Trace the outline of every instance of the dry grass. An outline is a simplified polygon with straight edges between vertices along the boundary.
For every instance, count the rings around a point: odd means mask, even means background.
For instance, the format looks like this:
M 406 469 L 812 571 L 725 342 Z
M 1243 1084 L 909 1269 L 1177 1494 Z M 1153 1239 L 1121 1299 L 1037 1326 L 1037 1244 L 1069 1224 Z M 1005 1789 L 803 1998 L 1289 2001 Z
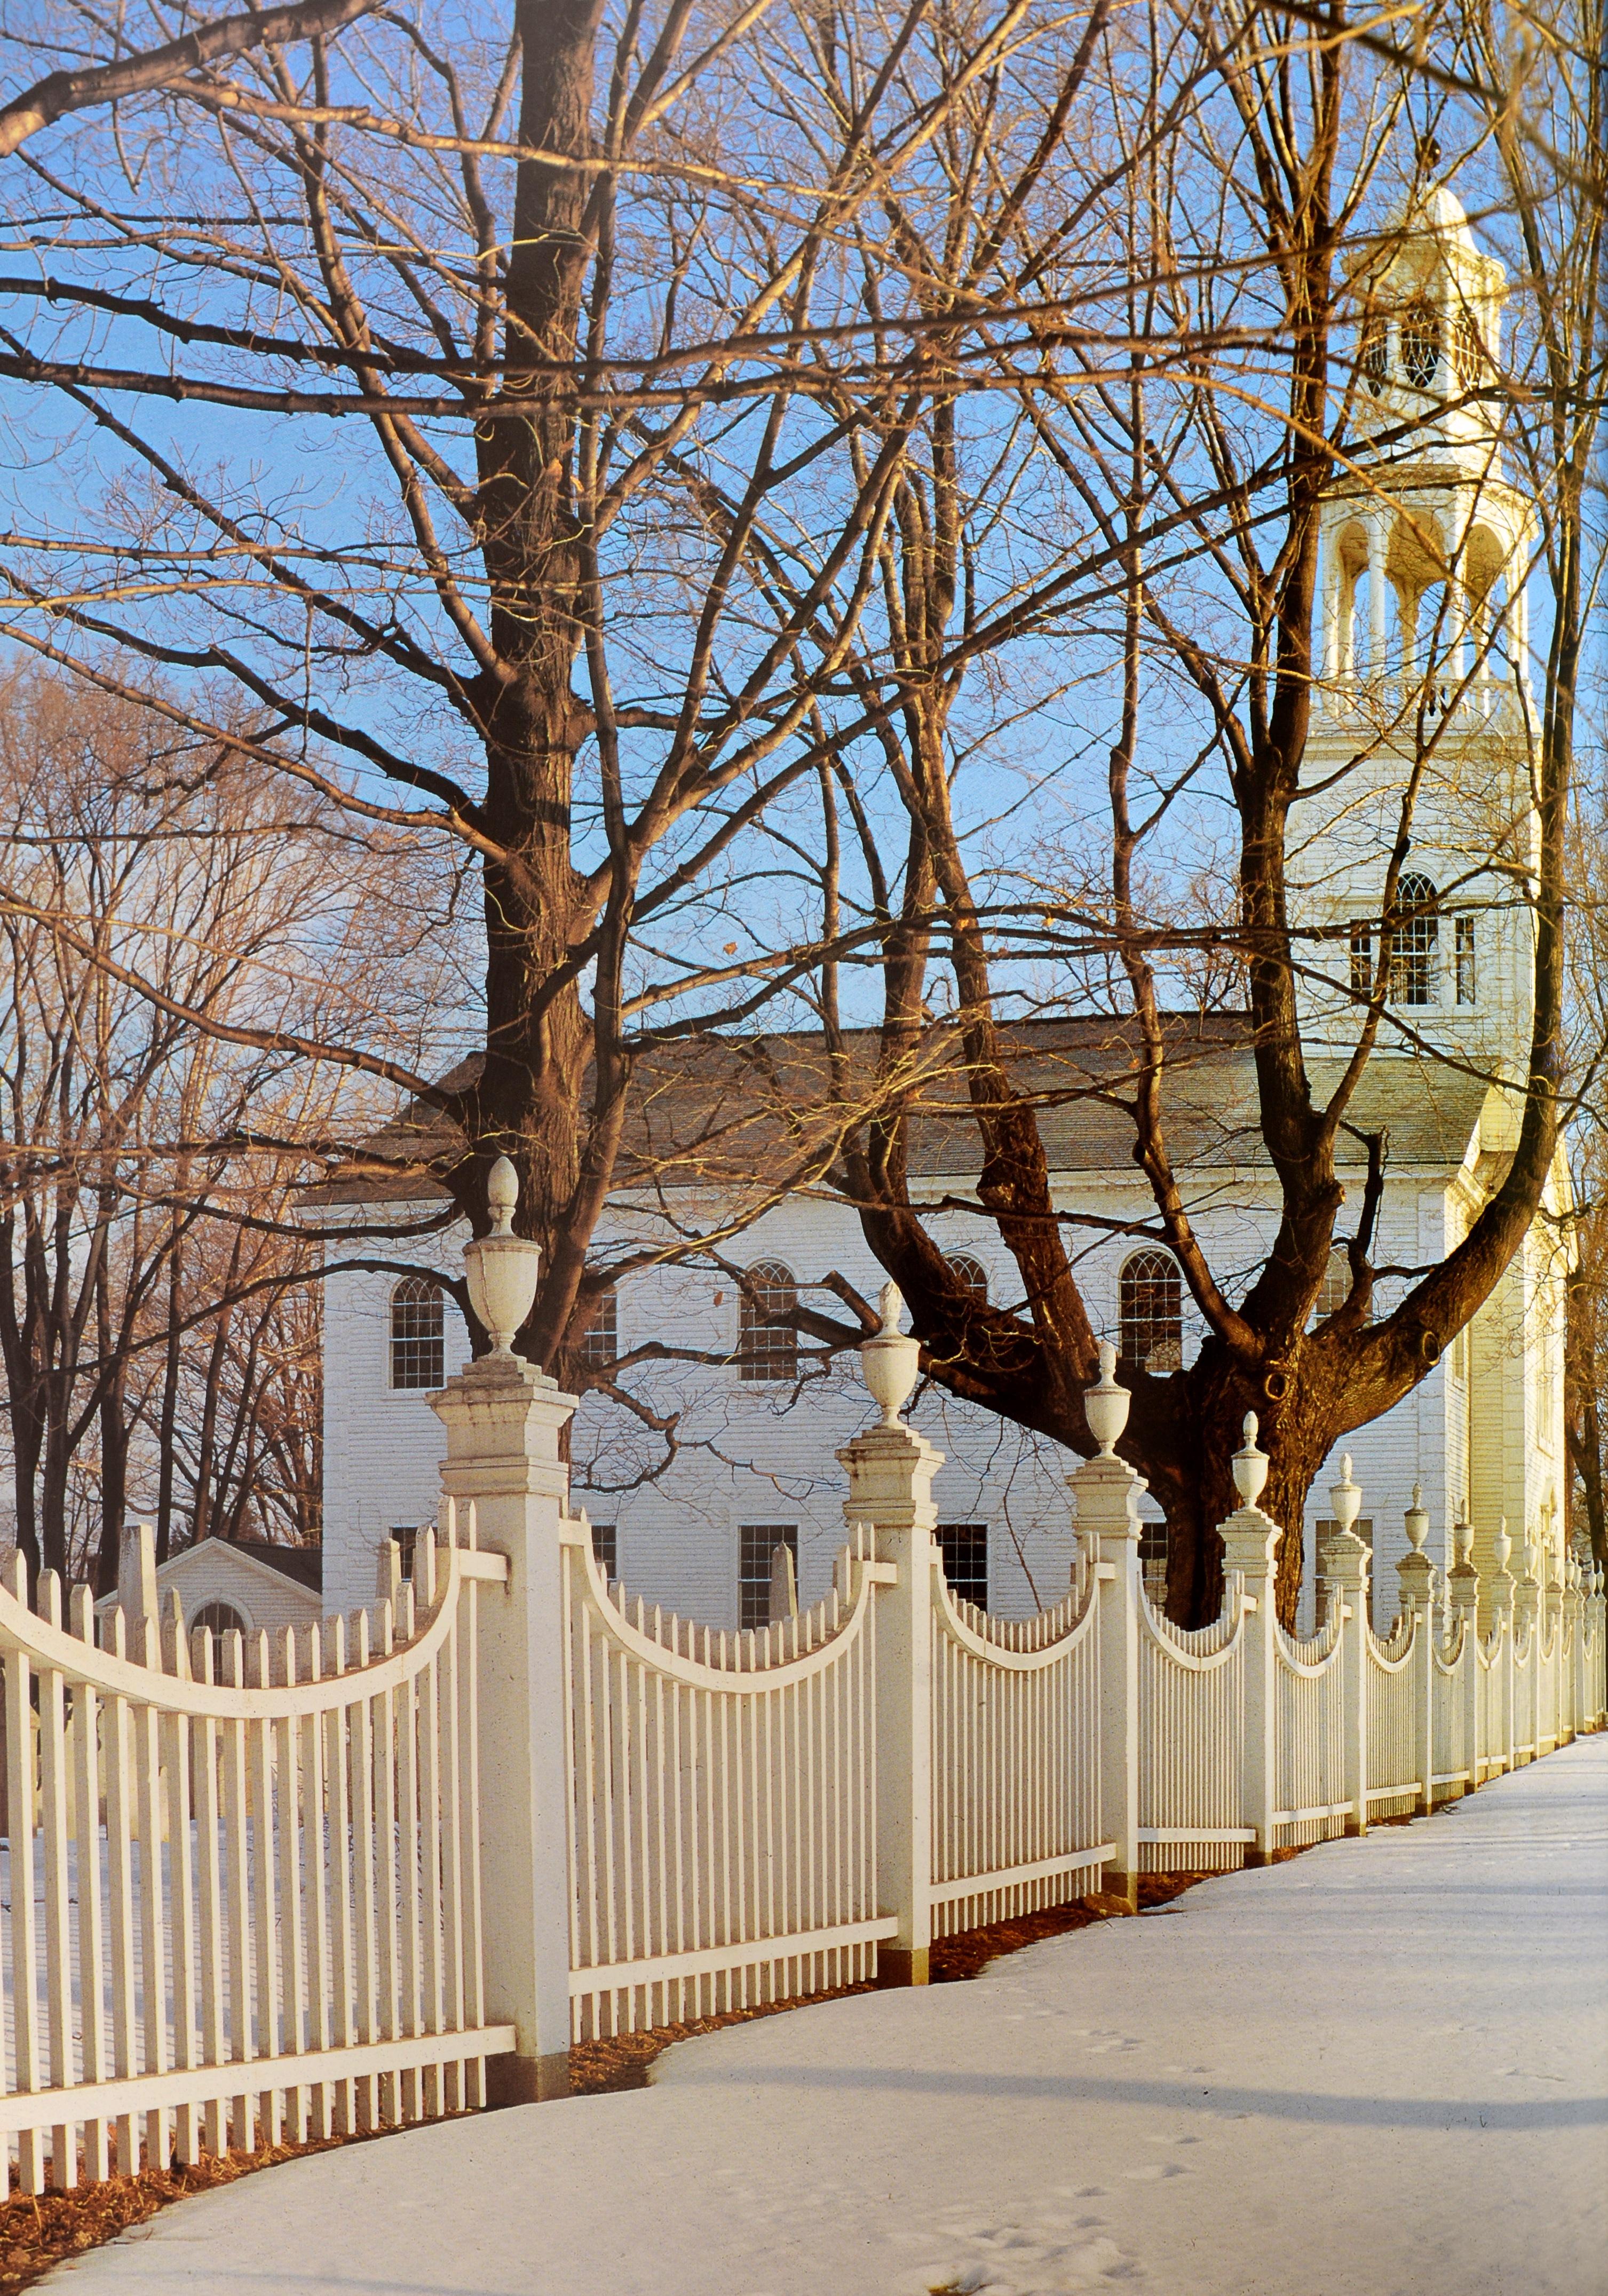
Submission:
M 176 2201 L 234 2182 L 259 2169 L 346 2144 L 373 2141 L 366 2134 L 267 2148 L 253 2153 L 209 2156 L 193 2168 L 148 2169 L 65 2194 L 18 2195 L 0 2203 L 0 2296 L 13 2296 L 62 2260 L 110 2241 Z M 931 1949 L 931 1979 L 935 1984 L 969 1980 L 1002 1955 L 1108 1918 L 1121 1908 L 1112 1900 L 1092 1897 L 947 1938 Z M 596 2094 L 644 2087 L 654 2059 L 675 2041 L 800 2005 L 787 2002 L 735 2011 L 660 2030 L 578 2045 L 571 2052 L 571 2087 L 576 2094 Z M 1141 1910 L 1164 1904 L 1205 1876 L 1194 1873 L 1141 1877 Z M 828 2000 L 874 1988 L 862 1983 L 810 1997 Z

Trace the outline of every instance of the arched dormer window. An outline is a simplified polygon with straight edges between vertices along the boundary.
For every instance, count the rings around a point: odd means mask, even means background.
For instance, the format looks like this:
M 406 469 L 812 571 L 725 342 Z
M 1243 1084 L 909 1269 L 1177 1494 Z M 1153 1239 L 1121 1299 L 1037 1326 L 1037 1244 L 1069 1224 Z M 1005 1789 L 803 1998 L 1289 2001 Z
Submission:
M 399 1281 L 390 1297 L 390 1386 L 395 1390 L 428 1390 L 444 1386 L 444 1300 L 440 1286 L 427 1277 L 414 1275 Z
M 1391 975 L 1391 1001 L 1404 1006 L 1426 1007 L 1434 1002 L 1439 941 L 1438 891 L 1432 880 L 1421 873 L 1413 872 L 1403 874 L 1398 886 L 1398 915 L 1392 947 Z
M 1174 1259 L 1165 1250 L 1148 1247 L 1131 1255 L 1121 1267 L 1119 1289 L 1120 1357 L 1156 1374 L 1173 1373 L 1182 1368 L 1182 1298 L 1180 1273 Z
M 793 1324 L 771 1322 L 770 1317 L 791 1315 L 797 1306 L 797 1285 L 787 1267 L 778 1262 L 762 1262 L 748 1270 L 740 1299 L 739 1374 L 744 1382 L 789 1382 L 798 1375 L 798 1332 Z

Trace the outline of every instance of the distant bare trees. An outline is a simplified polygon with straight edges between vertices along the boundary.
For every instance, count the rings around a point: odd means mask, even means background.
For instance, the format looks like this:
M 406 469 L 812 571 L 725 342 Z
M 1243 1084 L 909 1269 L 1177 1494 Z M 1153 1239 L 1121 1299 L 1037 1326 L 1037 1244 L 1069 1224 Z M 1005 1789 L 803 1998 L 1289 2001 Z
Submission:
M 393 931 L 396 873 L 330 821 L 318 800 L 270 783 L 226 743 L 177 742 L 161 713 L 56 677 L 12 673 L 0 700 L 0 1354 L 16 1539 L 33 1568 L 78 1569 L 111 1584 L 125 1516 L 133 1505 L 155 1515 L 160 1554 L 209 1531 L 307 1539 L 318 1527 L 317 1245 L 297 1221 L 299 1190 L 345 1150 L 371 1111 L 344 1070 L 266 1041 L 290 1029 L 420 1045 L 414 916 Z

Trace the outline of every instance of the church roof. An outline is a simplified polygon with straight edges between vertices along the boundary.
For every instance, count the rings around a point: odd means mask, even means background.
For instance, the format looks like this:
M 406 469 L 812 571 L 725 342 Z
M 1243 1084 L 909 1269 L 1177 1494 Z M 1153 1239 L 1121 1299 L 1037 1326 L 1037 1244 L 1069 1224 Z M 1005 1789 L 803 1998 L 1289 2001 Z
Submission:
M 825 1168 L 840 1136 L 874 1103 L 878 1031 L 849 1031 L 836 1079 L 820 1031 L 694 1038 L 641 1061 L 616 1184 L 623 1191 L 649 1183 L 713 1189 L 779 1184 L 789 1173 Z M 1018 1023 L 1005 1030 L 1012 1085 L 1032 1105 L 1052 1174 L 1132 1176 L 1137 1032 L 1131 1018 L 1083 1015 Z M 1161 1100 L 1165 1135 L 1177 1168 L 1194 1171 L 1265 1169 L 1251 1026 L 1245 1014 L 1168 1014 Z M 1339 1148 L 1341 1164 L 1364 1163 L 1366 1150 L 1353 1134 L 1389 1131 L 1389 1169 L 1453 1171 L 1464 1160 L 1489 1088 L 1485 1079 L 1423 1054 L 1376 1053 L 1354 1093 Z M 978 1168 L 978 1139 L 957 1033 L 936 1025 L 925 1030 L 905 1075 L 911 1111 L 909 1164 L 912 1179 L 965 1178 Z M 439 1111 L 414 1102 L 367 1144 L 377 1166 L 309 1193 L 314 1205 L 444 1201 L 447 1192 L 420 1168 L 453 1153 L 458 1132 Z M 1344 1073 L 1340 1059 L 1309 1057 L 1306 1065 L 1315 1100 L 1322 1105 Z M 442 1080 L 449 1090 L 472 1083 L 480 1065 L 472 1059 Z

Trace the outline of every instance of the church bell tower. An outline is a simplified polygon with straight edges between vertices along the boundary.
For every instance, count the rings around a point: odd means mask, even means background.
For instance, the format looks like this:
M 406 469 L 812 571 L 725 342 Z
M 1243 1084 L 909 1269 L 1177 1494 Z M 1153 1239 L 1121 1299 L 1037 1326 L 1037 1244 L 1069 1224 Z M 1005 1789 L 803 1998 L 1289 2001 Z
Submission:
M 1407 1272 L 1438 1260 L 1462 1238 L 1498 1180 L 1517 1136 L 1530 1046 L 1539 831 L 1533 785 L 1538 712 L 1528 673 L 1527 574 L 1538 532 L 1536 512 L 1505 466 L 1499 351 L 1506 274 L 1476 246 L 1461 204 L 1441 187 L 1402 209 L 1352 281 L 1358 322 L 1347 392 L 1350 446 L 1322 510 L 1314 708 L 1287 854 L 1305 1041 L 1319 1097 L 1337 1081 L 1382 982 L 1386 994 L 1374 1052 L 1350 1113 L 1358 1126 L 1390 1132 L 1388 1187 L 1373 1258 Z M 1381 1457 L 1405 1445 L 1446 1521 L 1464 1512 L 1475 1525 L 1474 1562 L 1489 1573 L 1504 1518 L 1516 1547 L 1528 1534 L 1561 1559 L 1564 1469 L 1562 1398 L 1569 1183 L 1561 1151 L 1540 1215 L 1494 1292 L 1416 1392 L 1380 1424 Z M 1381 1286 L 1382 1311 L 1412 1277 L 1405 1273 Z M 1394 900 L 1385 898 L 1391 856 L 1400 856 Z
M 1527 672 L 1526 570 L 1537 529 L 1533 509 L 1504 470 L 1497 366 L 1505 272 L 1477 248 L 1458 200 L 1439 188 L 1400 213 L 1353 283 L 1359 310 L 1354 369 L 1349 381 L 1351 449 L 1323 509 L 1314 714 L 1289 854 L 1292 914 L 1311 929 L 1302 1015 L 1309 1041 L 1341 1052 L 1354 1043 L 1384 958 L 1386 866 L 1405 830 L 1407 844 L 1391 915 L 1388 1004 L 1377 1046 L 1382 1054 L 1426 1046 L 1477 1063 L 1495 1079 L 1525 1073 L 1534 972 L 1531 900 L 1538 849 L 1530 776 L 1535 708 Z

